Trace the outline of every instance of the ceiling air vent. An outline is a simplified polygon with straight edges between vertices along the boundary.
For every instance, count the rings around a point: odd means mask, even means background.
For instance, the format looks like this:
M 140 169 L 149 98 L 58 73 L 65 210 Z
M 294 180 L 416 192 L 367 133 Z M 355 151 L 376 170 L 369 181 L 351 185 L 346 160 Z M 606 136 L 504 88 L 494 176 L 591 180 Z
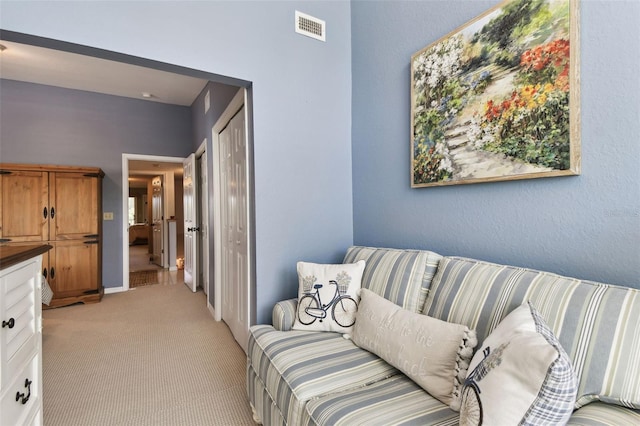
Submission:
M 325 21 L 319 19 L 309 15 L 302 13 L 298 11 L 295 11 L 295 31 L 300 34 L 325 42 Z

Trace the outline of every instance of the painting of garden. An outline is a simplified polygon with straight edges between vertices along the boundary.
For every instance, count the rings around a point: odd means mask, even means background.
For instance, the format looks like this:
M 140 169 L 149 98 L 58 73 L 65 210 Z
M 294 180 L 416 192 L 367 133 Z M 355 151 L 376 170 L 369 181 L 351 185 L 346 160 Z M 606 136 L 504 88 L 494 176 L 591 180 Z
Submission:
M 411 65 L 412 95 L 412 186 L 417 187 L 565 175 L 579 173 L 579 154 L 577 76 L 577 31 L 571 27 L 577 25 L 577 7 L 572 0 L 509 0 L 412 56 Z

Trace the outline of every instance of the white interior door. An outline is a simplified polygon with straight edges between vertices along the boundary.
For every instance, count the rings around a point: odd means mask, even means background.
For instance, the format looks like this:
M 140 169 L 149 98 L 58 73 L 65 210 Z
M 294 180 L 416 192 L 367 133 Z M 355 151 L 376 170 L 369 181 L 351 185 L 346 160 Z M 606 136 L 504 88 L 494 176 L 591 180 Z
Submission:
M 163 250 L 164 246 L 163 229 L 164 216 L 163 213 L 164 209 L 163 196 L 163 176 L 155 176 L 152 180 L 152 187 L 153 191 L 152 198 L 152 237 L 153 241 L 152 248 L 152 258 L 154 263 L 164 268 L 163 259 Z
M 219 134 L 220 163 L 221 237 L 221 252 L 222 318 L 229 327 L 234 337 L 246 352 L 249 323 L 248 313 L 249 289 L 249 263 L 247 187 L 247 151 L 245 125 L 245 112 L 244 107 L 235 114 L 228 124 Z
M 194 293 L 198 286 L 198 248 L 197 201 L 196 199 L 197 191 L 196 159 L 194 153 L 183 161 L 183 179 L 184 235 L 184 282 Z
M 198 242 L 199 246 L 199 251 L 198 262 L 200 273 L 199 281 L 203 288 L 205 294 L 209 295 L 209 277 L 208 264 L 209 254 L 208 246 L 209 244 L 208 221 L 209 216 L 208 211 L 208 183 L 206 169 L 207 171 L 207 157 L 205 150 L 198 160 L 199 195 L 198 197 L 200 209 L 200 229 Z

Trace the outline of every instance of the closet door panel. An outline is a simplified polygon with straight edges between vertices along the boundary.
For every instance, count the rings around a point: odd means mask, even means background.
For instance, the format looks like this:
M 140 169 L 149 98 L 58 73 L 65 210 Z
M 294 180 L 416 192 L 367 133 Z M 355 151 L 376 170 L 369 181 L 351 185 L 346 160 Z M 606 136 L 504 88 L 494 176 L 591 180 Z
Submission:
M 0 175 L 0 239 L 4 242 L 30 242 L 47 241 L 49 234 L 49 224 L 48 219 L 49 215 L 48 202 L 48 172 L 11 170 L 3 169 Z
M 96 271 L 98 271 L 98 244 L 87 241 L 61 241 L 51 242 L 53 248 L 49 254 L 49 272 L 48 280 L 56 299 L 87 294 L 98 293 L 98 277 Z
M 51 240 L 63 240 L 87 238 L 97 238 L 99 233 L 100 184 L 100 180 L 96 175 L 80 173 L 51 173 L 49 181 L 50 201 L 52 213 L 51 218 Z

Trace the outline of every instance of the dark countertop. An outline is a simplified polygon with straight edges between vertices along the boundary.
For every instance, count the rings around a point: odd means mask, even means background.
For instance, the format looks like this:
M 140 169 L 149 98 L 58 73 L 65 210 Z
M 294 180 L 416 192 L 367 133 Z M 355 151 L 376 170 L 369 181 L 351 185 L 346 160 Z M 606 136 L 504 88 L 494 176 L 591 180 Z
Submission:
M 53 247 L 47 244 L 34 244 L 32 245 L 8 245 L 0 246 L 0 270 L 4 270 L 4 269 L 41 254 L 45 253 Z

